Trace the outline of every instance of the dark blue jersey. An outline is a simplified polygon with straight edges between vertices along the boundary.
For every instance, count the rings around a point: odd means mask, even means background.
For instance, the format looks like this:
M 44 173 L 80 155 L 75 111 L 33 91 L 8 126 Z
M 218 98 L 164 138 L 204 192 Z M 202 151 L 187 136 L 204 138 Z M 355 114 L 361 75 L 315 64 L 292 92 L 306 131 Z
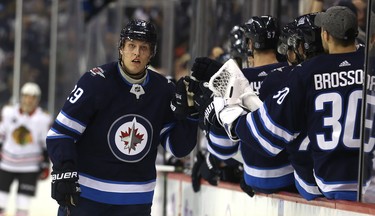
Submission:
M 362 96 L 362 89 L 364 54 L 362 48 L 357 51 L 350 53 L 320 55 L 304 62 L 293 70 L 293 74 L 285 87 L 271 97 L 267 97 L 262 107 L 255 111 L 239 118 L 236 127 L 236 133 L 246 145 L 251 145 L 252 149 L 257 149 L 260 154 L 278 155 L 286 145 L 290 145 L 298 136 L 305 131 L 310 141 L 308 146 L 311 150 L 314 163 L 314 176 L 319 188 L 326 197 L 334 199 L 356 200 L 360 138 L 360 115 Z
M 313 161 L 311 156 L 311 152 L 309 146 L 309 140 L 306 133 L 302 132 L 294 141 L 289 144 L 285 146 L 289 156 L 289 160 L 294 168 L 294 172 L 295 184 L 298 191 L 305 199 L 310 200 L 314 199 L 323 195 L 321 193 L 316 183 L 313 173 Z M 263 102 L 267 96 L 272 96 L 274 95 L 287 84 L 288 81 L 293 74 L 293 70 L 292 69 L 296 66 L 286 66 L 284 67 L 278 68 L 271 71 L 265 79 L 262 84 L 262 89 L 261 87 L 259 97 Z M 285 151 L 281 151 L 281 154 L 285 154 Z M 278 153 L 277 157 L 280 157 Z
M 121 73 L 117 61 L 93 69 L 83 75 L 74 88 L 56 119 L 47 136 L 47 146 L 50 157 L 55 167 L 59 167 L 65 161 L 74 161 L 79 172 L 79 181 L 82 191 L 81 196 L 94 201 L 112 204 L 140 204 L 152 202 L 156 176 L 155 163 L 158 145 L 162 143 L 163 147 L 177 157 L 186 156 L 195 147 L 197 134 L 197 122 L 187 121 L 177 121 L 170 107 L 170 101 L 174 92 L 174 85 L 163 76 L 151 70 L 147 70 L 146 79 L 140 84 L 130 84 Z
M 259 90 L 263 81 L 267 76 L 270 72 L 272 70 L 280 67 L 287 66 L 287 62 L 278 62 L 280 63 L 276 63 L 262 66 L 257 67 L 247 68 L 242 69 L 243 73 L 245 76 L 249 81 L 250 86 L 253 90 L 255 92 L 258 94 L 259 94 Z
M 288 65 L 289 66 L 284 66 L 277 68 L 274 69 L 270 71 L 261 84 L 266 87 L 264 87 L 259 89 L 259 97 L 263 102 L 267 96 L 272 95 L 278 91 L 289 79 L 290 73 L 294 66 Z
M 294 185 L 293 168 L 288 158 L 287 152 L 283 151 L 274 157 L 265 156 L 251 149 L 248 145 L 240 144 L 240 148 L 243 160 L 244 160 L 244 178 L 247 185 L 251 186 L 254 190 L 266 193 L 272 193 L 277 191 Z M 263 81 L 270 75 L 278 68 L 287 67 L 287 62 L 280 62 L 282 63 L 277 63 L 254 68 L 244 69 L 244 74 L 253 88 L 258 94 L 263 91 L 263 95 L 268 91 L 272 93 L 277 86 L 272 82 L 264 83 Z M 266 74 L 268 76 L 261 76 Z M 254 88 L 259 86 L 261 88 Z

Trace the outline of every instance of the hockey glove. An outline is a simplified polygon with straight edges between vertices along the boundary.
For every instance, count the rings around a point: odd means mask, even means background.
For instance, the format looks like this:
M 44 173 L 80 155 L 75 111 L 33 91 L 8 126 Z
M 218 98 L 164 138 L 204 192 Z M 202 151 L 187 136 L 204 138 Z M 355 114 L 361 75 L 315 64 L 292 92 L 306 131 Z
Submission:
M 256 194 L 255 193 L 252 187 L 246 184 L 246 183 L 243 178 L 240 183 L 240 188 L 247 194 L 251 197 L 252 197 Z
M 198 116 L 198 111 L 195 109 L 193 99 L 193 95 L 187 92 L 188 85 L 188 82 L 185 80 L 189 78 L 183 77 L 176 83 L 176 88 L 174 96 L 172 99 L 171 104 L 171 108 L 175 115 L 177 119 L 185 119 L 189 117 L 195 119 L 196 119 L 200 116 Z
M 78 182 L 78 172 L 74 168 L 73 164 L 68 162 L 63 165 L 61 170 L 53 170 L 51 174 L 52 174 L 52 182 L 51 187 L 52 185 L 51 192 L 52 192 L 51 197 L 57 201 L 60 206 L 65 206 L 70 207 L 78 205 L 78 201 L 81 191 L 80 186 Z
M 221 171 L 218 166 L 220 162 L 217 158 L 208 152 L 207 152 L 205 156 L 205 160 L 202 164 L 200 170 L 203 179 L 204 179 L 209 182 L 209 184 L 216 186 L 217 186 L 220 179 Z
M 214 74 L 221 68 L 223 64 L 217 61 L 211 59 L 207 57 L 200 57 L 196 58 L 194 63 L 191 69 L 192 73 L 191 76 L 200 81 L 207 82 L 208 82 L 212 76 Z
M 200 150 L 195 157 L 196 160 L 193 166 L 192 171 L 191 177 L 192 179 L 192 183 L 193 191 L 196 192 L 200 191 L 201 180 L 201 176 L 202 177 L 200 172 L 200 168 L 204 160 L 204 156 L 202 152 Z
M 50 171 L 50 161 L 48 155 L 47 150 L 43 150 L 43 160 L 40 165 L 40 174 L 39 179 L 44 180 L 45 180 L 49 177 Z
M 199 125 L 201 129 L 205 131 L 209 130 L 210 126 L 216 123 L 217 126 L 221 126 L 217 123 L 213 102 L 213 95 L 212 91 L 208 88 L 208 84 L 207 82 L 203 82 L 191 80 L 189 82 L 189 91 L 193 92 L 194 94 L 193 98 L 194 102 L 194 105 L 199 114 Z

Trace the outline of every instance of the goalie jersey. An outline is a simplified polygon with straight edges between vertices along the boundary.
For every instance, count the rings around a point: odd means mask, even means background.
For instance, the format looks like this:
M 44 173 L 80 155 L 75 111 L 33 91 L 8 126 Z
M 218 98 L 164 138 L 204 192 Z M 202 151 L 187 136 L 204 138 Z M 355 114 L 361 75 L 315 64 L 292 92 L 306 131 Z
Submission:
M 117 62 L 113 62 L 93 69 L 83 75 L 69 96 L 48 134 L 47 139 L 47 148 L 54 166 L 59 167 L 66 161 L 75 161 L 79 174 L 79 181 L 82 192 L 81 196 L 91 200 L 103 203 L 123 205 L 143 204 L 152 203 L 156 177 L 155 163 L 158 146 L 161 143 L 165 149 L 175 156 L 180 157 L 186 156 L 195 147 L 197 134 L 197 123 L 189 120 L 176 120 L 170 106 L 170 101 L 174 92 L 174 85 L 163 76 L 147 68 L 146 79 L 141 84 L 131 84 L 125 79 Z
M 244 143 L 261 154 L 278 155 L 286 146 L 291 144 L 302 132 L 306 132 L 309 140 L 303 148 L 310 148 L 314 164 L 313 171 L 316 182 L 324 196 L 331 199 L 356 200 L 357 194 L 359 152 L 360 140 L 360 120 L 362 93 L 364 51 L 360 48 L 356 52 L 337 54 L 326 54 L 320 55 L 304 62 L 293 70 L 293 75 L 287 84 L 275 94 L 265 100 L 263 106 L 256 111 L 239 118 L 236 127 L 236 133 Z M 367 169 L 364 176 L 369 176 Z M 372 161 L 365 161 L 366 164 Z

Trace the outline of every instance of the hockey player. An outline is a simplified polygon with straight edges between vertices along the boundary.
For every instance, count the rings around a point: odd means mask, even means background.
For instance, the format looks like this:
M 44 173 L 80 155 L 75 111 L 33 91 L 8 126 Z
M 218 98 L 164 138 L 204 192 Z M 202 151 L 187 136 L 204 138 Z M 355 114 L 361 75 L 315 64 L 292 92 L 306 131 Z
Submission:
M 38 85 L 29 81 L 22 86 L 21 91 L 20 104 L 4 106 L 1 113 L 0 134 L 0 147 L 1 151 L 0 164 L 0 215 L 5 216 L 5 209 L 8 201 L 10 189 L 12 182 L 18 180 L 18 193 L 16 197 L 16 216 L 27 216 L 32 197 L 34 197 L 36 192 L 37 182 L 40 179 L 46 179 L 49 175 L 49 159 L 47 153 L 45 139 L 52 120 L 51 116 L 43 111 L 38 105 L 41 95 L 41 91 Z
M 283 29 L 283 35 L 280 39 L 286 43 L 286 47 L 279 46 L 278 51 L 287 56 L 287 58 L 291 65 L 276 69 L 269 74 L 262 83 L 262 87 L 260 90 L 259 98 L 263 101 L 267 96 L 275 94 L 293 75 L 292 69 L 298 64 L 319 54 L 323 54 L 323 49 L 320 35 L 321 31 L 321 28 L 315 25 L 314 21 L 316 14 L 313 13 L 300 16 L 292 22 L 287 24 Z M 313 174 L 313 163 L 309 148 L 299 148 L 309 140 L 305 138 L 307 133 L 301 132 L 299 136 L 290 144 L 286 145 L 286 149 L 289 154 L 289 159 L 294 169 L 295 184 L 298 191 L 305 199 L 310 200 L 314 199 L 322 195 L 317 186 Z
M 287 62 L 279 62 L 277 58 L 277 46 L 278 40 L 280 33 L 279 27 L 277 21 L 274 17 L 270 16 L 254 16 L 247 21 L 244 25 L 245 35 L 247 42 L 248 53 L 253 59 L 253 63 L 252 67 L 244 68 L 242 70 L 245 76 L 249 81 L 252 88 L 258 94 L 261 87 L 261 83 L 271 70 L 277 68 L 288 65 Z
M 80 78 L 61 110 L 47 136 L 47 149 L 53 164 L 52 181 L 52 196 L 60 205 L 58 215 L 85 216 L 127 216 L 134 215 L 141 216 L 150 215 L 156 179 L 155 161 L 159 144 L 166 150 L 176 157 L 186 156 L 195 147 L 197 134 L 197 122 L 186 118 L 176 119 L 170 107 L 170 103 L 173 98 L 173 110 L 185 110 L 189 118 L 187 102 L 174 94 L 175 86 L 163 76 L 149 69 L 148 64 L 156 52 L 156 45 L 157 37 L 154 26 L 149 22 L 141 20 L 131 20 L 121 31 L 118 47 L 119 57 L 118 61 L 110 63 L 91 69 Z M 185 99 L 187 95 L 179 95 Z M 183 92 L 184 87 L 178 90 Z
M 244 26 L 240 25 L 235 25 L 231 30 L 229 36 L 229 40 L 230 46 L 229 50 L 230 56 L 231 58 L 235 59 L 240 68 L 245 68 L 250 67 L 250 63 L 248 57 L 248 50 L 246 41 L 245 32 Z
M 248 42 L 249 52 L 252 57 L 253 55 L 253 67 L 242 69 L 244 75 L 248 80 L 253 91 L 257 93 L 262 89 L 262 82 L 273 69 L 289 65 L 285 62 L 278 62 L 276 54 L 277 50 L 277 45 L 280 32 L 276 19 L 271 16 L 255 16 L 245 23 L 245 32 Z M 284 151 L 275 157 L 271 158 L 261 155 L 246 146 L 240 144 L 239 147 L 244 163 L 244 179 L 246 184 L 258 192 L 271 193 L 281 190 L 288 190 L 295 191 L 294 186 L 293 169 L 288 159 L 288 155 L 286 151 Z M 212 129 L 211 138 L 216 132 Z
M 323 46 L 327 54 L 319 55 L 302 63 L 293 70 L 293 75 L 284 87 L 271 97 L 267 98 L 259 109 L 245 115 L 239 112 L 233 113 L 233 107 L 229 108 L 215 105 L 220 120 L 227 129 L 229 135 L 238 137 L 243 144 L 263 154 L 276 155 L 289 145 L 303 132 L 307 133 L 309 140 L 299 147 L 311 149 L 314 163 L 314 176 L 321 192 L 329 199 L 356 200 L 358 184 L 358 173 L 360 137 L 359 130 L 361 108 L 364 52 L 361 48 L 357 50 L 355 39 L 358 33 L 355 14 L 345 7 L 335 6 L 330 8 L 325 12 L 317 14 L 314 23 L 321 28 L 321 35 Z M 238 115 L 237 119 L 232 115 Z M 225 118 L 231 115 L 231 119 Z

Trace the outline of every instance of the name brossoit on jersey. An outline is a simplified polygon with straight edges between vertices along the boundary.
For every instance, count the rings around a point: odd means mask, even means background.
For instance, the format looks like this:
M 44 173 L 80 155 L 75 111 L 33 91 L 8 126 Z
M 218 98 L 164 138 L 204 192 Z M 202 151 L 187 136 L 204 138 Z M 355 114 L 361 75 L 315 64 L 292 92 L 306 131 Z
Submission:
M 353 70 L 337 72 L 330 72 L 319 74 L 314 74 L 314 78 L 315 90 L 319 90 L 326 89 L 341 87 L 349 85 L 360 84 L 364 83 L 363 82 L 363 70 L 361 69 L 356 69 L 358 70 Z

